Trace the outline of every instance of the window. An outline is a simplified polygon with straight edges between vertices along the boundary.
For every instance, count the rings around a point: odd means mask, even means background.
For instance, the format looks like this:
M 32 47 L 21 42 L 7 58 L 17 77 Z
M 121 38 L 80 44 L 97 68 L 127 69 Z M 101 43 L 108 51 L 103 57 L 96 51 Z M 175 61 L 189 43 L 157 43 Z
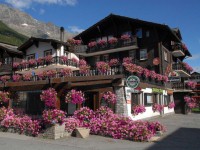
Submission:
M 167 61 L 168 61 L 168 53 L 165 49 L 164 51 L 164 60 Z
M 142 28 L 138 28 L 140 29 L 136 29 L 136 32 L 137 38 L 142 38 Z
M 140 93 L 132 93 L 131 96 L 131 107 L 133 107 L 135 105 L 139 105 L 140 103 Z
M 11 64 L 12 62 L 12 58 L 11 57 L 8 57 L 4 58 L 4 63 L 7 64 Z
M 100 56 L 95 56 L 95 62 L 99 62 L 100 60 Z
M 164 98 L 164 105 L 167 106 L 169 104 L 170 100 L 170 95 L 165 95 Z
M 144 60 L 147 59 L 147 49 L 141 49 L 140 52 L 140 60 Z
M 52 50 L 48 50 L 44 51 L 44 57 L 50 55 L 52 55 Z
M 144 102 L 145 106 L 151 106 L 154 102 L 152 94 L 147 94 L 146 92 L 144 95 Z
M 136 51 L 133 50 L 129 51 L 129 57 L 131 57 L 134 61 L 135 57 L 135 52 Z
M 27 60 L 34 59 L 35 59 L 35 54 L 31 54 L 26 56 Z
M 149 37 L 150 36 L 150 32 L 148 31 L 146 31 L 146 37 Z
M 109 55 L 103 55 L 103 61 L 108 62 L 109 62 Z

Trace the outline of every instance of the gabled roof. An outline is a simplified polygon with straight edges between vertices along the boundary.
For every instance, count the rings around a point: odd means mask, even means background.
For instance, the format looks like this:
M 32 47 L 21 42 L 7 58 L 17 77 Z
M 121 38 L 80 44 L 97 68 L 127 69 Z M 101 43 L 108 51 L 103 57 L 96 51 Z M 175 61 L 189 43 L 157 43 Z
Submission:
M 0 49 L 3 49 L 9 52 L 10 53 L 18 54 L 22 55 L 22 52 L 17 49 L 17 46 L 12 45 L 3 43 L 0 43 Z
M 35 43 L 35 44 L 39 42 L 49 42 L 53 44 L 53 43 L 56 44 L 66 45 L 67 47 L 67 43 L 65 42 L 60 41 L 53 39 L 46 39 L 40 38 L 32 37 L 30 38 L 18 48 L 18 50 L 23 51 L 31 46 Z
M 169 26 L 164 24 L 155 23 L 141 20 L 137 19 L 135 19 L 128 17 L 112 14 L 111 14 L 109 15 L 103 19 L 93 25 L 81 33 L 75 36 L 74 38 L 77 39 L 81 37 L 89 32 L 94 29 L 110 20 L 118 19 L 128 21 L 126 22 L 141 24 L 151 26 L 158 27 L 162 29 L 164 29 L 170 32 L 168 33 L 171 34 L 177 41 L 181 42 L 181 40 Z

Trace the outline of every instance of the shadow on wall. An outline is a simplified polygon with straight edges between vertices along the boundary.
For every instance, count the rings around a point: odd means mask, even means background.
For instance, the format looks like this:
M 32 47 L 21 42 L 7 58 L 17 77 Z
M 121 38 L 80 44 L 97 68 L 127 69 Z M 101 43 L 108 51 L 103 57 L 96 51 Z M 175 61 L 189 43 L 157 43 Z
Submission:
M 145 149 L 148 150 L 200 150 L 200 140 L 199 142 L 200 136 L 200 129 L 194 128 L 180 128 L 171 134 L 163 138 L 157 142 L 155 142 L 155 144 L 149 148 Z

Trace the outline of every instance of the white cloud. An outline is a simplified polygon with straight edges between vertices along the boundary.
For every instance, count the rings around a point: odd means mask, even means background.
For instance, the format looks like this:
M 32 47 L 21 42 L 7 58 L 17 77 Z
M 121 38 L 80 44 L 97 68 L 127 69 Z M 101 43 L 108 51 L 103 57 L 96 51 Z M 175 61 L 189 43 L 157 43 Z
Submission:
M 5 0 L 5 2 L 11 5 L 16 8 L 21 9 L 28 9 L 31 5 L 31 4 L 35 3 L 44 4 L 50 4 L 65 5 L 73 6 L 76 5 L 78 3 L 77 0 Z
M 84 29 L 82 29 L 76 26 L 70 26 L 68 27 L 71 32 L 75 33 L 79 33 L 84 31 Z
M 40 9 L 39 12 L 40 16 L 41 15 L 45 13 L 45 10 L 44 9 Z
M 193 72 L 197 72 L 200 73 L 200 66 L 197 66 L 193 67 Z

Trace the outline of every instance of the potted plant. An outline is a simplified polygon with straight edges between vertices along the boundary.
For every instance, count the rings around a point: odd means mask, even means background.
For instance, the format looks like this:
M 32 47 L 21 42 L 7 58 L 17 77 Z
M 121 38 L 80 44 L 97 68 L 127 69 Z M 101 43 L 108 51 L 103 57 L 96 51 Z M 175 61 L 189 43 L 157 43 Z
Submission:
M 132 107 L 133 115 L 138 115 L 140 113 L 144 113 L 146 110 L 144 106 L 142 105 L 135 105 Z
M 67 103 L 80 104 L 81 104 L 85 101 L 84 94 L 82 91 L 78 91 L 74 89 L 72 89 L 72 90 L 68 92 L 65 98 L 65 102 Z
M 113 48 L 117 45 L 118 41 L 118 39 L 114 37 L 113 37 L 109 39 L 108 42 L 109 43 L 111 48 Z

